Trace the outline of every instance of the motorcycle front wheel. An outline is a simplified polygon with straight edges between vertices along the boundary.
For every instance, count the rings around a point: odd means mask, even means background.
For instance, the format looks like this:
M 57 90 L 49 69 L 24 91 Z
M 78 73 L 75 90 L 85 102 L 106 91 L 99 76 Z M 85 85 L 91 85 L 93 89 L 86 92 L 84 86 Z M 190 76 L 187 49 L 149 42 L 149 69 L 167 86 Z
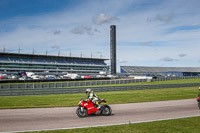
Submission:
M 103 114 L 101 115 L 107 116 L 112 114 L 112 110 L 110 106 L 106 105 L 104 105 L 104 106 L 101 113 Z
M 200 102 L 198 102 L 198 106 L 200 110 Z
M 82 107 L 78 107 L 76 111 L 77 116 L 81 118 L 84 117 L 88 116 L 87 111 L 86 107 L 85 109 L 84 107 L 82 111 L 81 108 Z

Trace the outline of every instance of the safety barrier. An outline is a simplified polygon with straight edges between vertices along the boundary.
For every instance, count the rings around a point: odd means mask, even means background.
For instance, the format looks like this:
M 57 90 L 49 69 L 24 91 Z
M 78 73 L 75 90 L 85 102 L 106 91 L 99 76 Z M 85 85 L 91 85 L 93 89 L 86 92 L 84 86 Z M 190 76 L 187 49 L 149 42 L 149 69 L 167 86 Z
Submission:
M 127 84 L 131 83 L 146 82 L 163 81 L 172 80 L 185 79 L 189 79 L 200 78 L 199 76 L 195 76 L 191 77 L 186 76 L 184 77 L 162 77 L 154 79 L 148 80 L 150 79 L 127 79 L 109 80 L 104 80 L 86 81 L 80 81 L 72 82 L 74 81 L 69 82 L 47 83 L 31 83 L 7 84 L 0 84 L 0 89 L 19 89 L 28 89 L 43 88 L 47 88 L 45 89 L 52 88 L 63 88 L 70 87 L 85 86 L 89 86 L 104 85 L 121 84 Z
M 28 88 L 28 86 L 25 87 L 27 88 L 20 88 L 0 89 L 0 96 L 13 96 L 32 95 L 41 95 L 60 94 L 65 94 L 80 93 L 84 93 L 86 89 L 87 88 L 91 88 L 96 92 L 102 92 L 115 91 L 134 90 L 153 89 L 169 88 L 188 87 L 193 87 L 200 86 L 200 83 L 194 83 L 176 84 L 163 84 L 145 85 L 135 85 L 117 86 L 110 86 L 92 87 L 68 87 L 64 88 L 60 87 L 57 86 L 59 84 L 55 83 L 57 84 L 53 84 L 58 88 L 54 88 L 54 86 L 45 88 L 41 88 L 41 85 L 39 84 L 36 86 Z

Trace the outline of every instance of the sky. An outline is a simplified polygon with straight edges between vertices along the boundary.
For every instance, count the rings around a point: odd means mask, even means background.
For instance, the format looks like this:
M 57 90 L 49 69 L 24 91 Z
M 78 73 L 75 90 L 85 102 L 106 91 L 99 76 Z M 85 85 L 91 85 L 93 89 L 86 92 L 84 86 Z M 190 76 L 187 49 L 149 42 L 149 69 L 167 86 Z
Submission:
M 200 20 L 200 0 L 0 0 L 0 52 L 21 53 L 36 54 L 42 54 L 67 56 L 101 58 L 110 59 L 110 25 L 116 25 L 117 49 L 117 71 L 120 71 L 120 66 L 143 66 L 166 67 L 200 67 Z M 110 61 L 105 62 L 109 65 Z

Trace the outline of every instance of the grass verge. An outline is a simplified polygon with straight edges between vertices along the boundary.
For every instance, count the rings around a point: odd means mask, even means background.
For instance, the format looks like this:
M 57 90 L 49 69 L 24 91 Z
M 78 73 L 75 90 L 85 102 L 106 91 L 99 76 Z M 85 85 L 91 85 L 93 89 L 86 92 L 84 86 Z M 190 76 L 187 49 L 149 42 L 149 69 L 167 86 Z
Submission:
M 107 100 L 107 104 L 115 104 L 128 103 L 141 102 L 154 101 L 173 100 L 182 99 L 195 98 L 197 95 L 198 91 L 197 87 L 184 87 L 182 88 L 177 88 L 157 89 L 137 90 L 122 91 L 104 92 L 100 92 L 96 94 L 100 97 L 98 98 L 104 98 Z M 0 97 L 0 109 L 5 109 L 24 108 L 28 108 L 49 107 L 56 107 L 73 106 L 77 106 L 79 101 L 82 97 L 86 97 L 85 93 L 82 93 L 78 94 L 68 94 L 50 95 L 46 95 L 26 96 L 20 96 L 4 97 Z
M 41 131 L 38 133 L 61 133 L 65 132 L 70 133 L 199 133 L 200 128 L 199 125 L 200 117 L 192 117 L 188 118 L 183 118 L 179 119 L 167 120 L 151 122 L 134 124 L 130 124 L 114 126 L 96 127 L 87 128 L 75 129 L 60 130 L 50 131 Z

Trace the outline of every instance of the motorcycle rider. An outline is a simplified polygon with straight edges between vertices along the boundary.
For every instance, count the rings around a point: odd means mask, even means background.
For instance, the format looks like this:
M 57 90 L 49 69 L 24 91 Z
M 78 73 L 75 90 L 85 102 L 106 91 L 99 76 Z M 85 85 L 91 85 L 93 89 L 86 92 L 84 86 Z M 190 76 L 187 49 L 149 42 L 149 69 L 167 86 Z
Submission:
M 101 106 L 100 106 L 98 102 L 99 102 L 99 98 L 98 97 L 94 92 L 93 90 L 92 92 L 92 90 L 88 88 L 87 90 L 86 88 L 86 95 L 88 95 L 88 96 L 87 100 L 93 100 L 91 101 L 95 104 L 93 105 L 97 105 L 97 109 L 100 109 Z
M 199 110 L 200 108 L 200 92 L 199 93 L 197 97 L 197 99 Z M 199 86 L 199 91 L 200 91 L 200 87 Z
M 200 97 L 200 86 L 199 88 L 199 92 L 198 97 Z

